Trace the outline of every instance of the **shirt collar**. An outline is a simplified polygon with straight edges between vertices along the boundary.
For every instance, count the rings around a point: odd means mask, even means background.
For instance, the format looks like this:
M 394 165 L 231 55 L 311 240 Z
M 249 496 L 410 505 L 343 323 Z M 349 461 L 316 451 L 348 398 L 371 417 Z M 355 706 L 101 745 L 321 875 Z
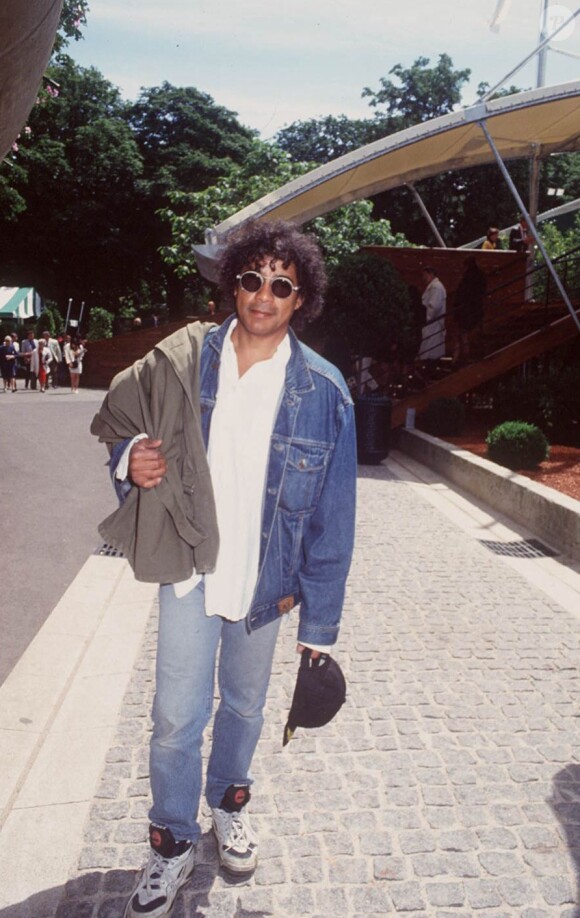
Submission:
M 232 333 L 239 321 L 235 317 L 227 329 L 222 352 L 222 367 L 225 368 L 227 373 L 235 371 L 236 379 L 238 375 L 237 366 L 237 359 L 235 349 L 232 340 Z M 272 356 L 266 360 L 260 361 L 259 365 L 266 367 L 273 372 L 285 367 L 291 355 L 291 348 L 289 335 L 287 333 Z

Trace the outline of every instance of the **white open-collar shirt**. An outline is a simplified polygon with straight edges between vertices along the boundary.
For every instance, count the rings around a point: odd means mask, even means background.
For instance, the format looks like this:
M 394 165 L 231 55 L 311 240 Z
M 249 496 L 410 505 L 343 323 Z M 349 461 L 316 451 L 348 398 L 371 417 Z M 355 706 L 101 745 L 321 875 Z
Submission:
M 208 447 L 208 460 L 214 492 L 220 543 L 215 571 L 205 575 L 205 606 L 207 615 L 219 615 L 234 621 L 244 618 L 249 611 L 258 575 L 263 498 L 267 469 L 271 436 L 284 384 L 286 368 L 291 353 L 289 337 L 285 336 L 272 357 L 254 364 L 240 378 L 237 357 L 231 337 L 238 320 L 234 320 L 228 330 L 222 349 L 216 403 L 212 414 Z M 175 584 L 175 590 L 178 597 L 184 584 Z

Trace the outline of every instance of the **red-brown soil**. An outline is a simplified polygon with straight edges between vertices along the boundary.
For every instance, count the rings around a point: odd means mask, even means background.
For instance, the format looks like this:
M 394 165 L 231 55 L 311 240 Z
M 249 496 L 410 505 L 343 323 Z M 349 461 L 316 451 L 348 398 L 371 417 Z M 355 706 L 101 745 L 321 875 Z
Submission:
M 551 445 L 549 458 L 533 470 L 515 470 L 520 474 L 540 483 L 553 488 L 575 499 L 580 501 L 580 448 L 557 445 Z M 487 448 L 485 442 L 486 435 L 493 425 L 489 426 L 484 424 L 470 423 L 461 436 L 441 438 L 447 442 L 451 443 L 487 459 Z

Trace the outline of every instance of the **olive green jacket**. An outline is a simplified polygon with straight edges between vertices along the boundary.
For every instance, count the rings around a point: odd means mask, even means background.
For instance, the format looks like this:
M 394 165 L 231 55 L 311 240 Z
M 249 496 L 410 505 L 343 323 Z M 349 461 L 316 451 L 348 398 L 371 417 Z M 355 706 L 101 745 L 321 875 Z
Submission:
M 206 573 L 215 568 L 219 540 L 211 479 L 201 430 L 199 400 L 199 363 L 203 341 L 212 324 L 195 322 L 167 337 L 143 358 L 116 376 L 99 412 L 94 416 L 90 431 L 108 446 L 114 470 L 127 441 L 140 433 L 163 441 L 161 449 L 168 463 L 167 474 L 159 485 L 151 489 L 131 487 L 118 509 L 100 524 L 99 533 L 107 543 L 125 554 L 139 581 L 164 583 L 178 582 L 189 578 L 193 572 Z

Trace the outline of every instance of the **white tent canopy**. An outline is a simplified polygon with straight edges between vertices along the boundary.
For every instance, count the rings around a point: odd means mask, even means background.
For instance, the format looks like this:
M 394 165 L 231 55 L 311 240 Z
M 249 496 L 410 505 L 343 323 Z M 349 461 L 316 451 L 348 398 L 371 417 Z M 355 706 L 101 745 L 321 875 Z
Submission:
M 210 241 L 218 241 L 227 231 L 249 219 L 287 219 L 300 224 L 349 203 L 401 185 L 413 183 L 440 173 L 495 162 L 494 154 L 480 126 L 484 122 L 503 160 L 537 156 L 544 157 L 553 152 L 575 151 L 580 149 L 580 81 L 510 95 L 452 113 L 386 137 L 326 164 L 292 181 L 241 210 L 214 228 Z
M 23 126 L 34 104 L 44 71 L 49 60 L 59 22 L 63 0 L 1 0 L 0 5 L 0 161 L 6 155 Z

